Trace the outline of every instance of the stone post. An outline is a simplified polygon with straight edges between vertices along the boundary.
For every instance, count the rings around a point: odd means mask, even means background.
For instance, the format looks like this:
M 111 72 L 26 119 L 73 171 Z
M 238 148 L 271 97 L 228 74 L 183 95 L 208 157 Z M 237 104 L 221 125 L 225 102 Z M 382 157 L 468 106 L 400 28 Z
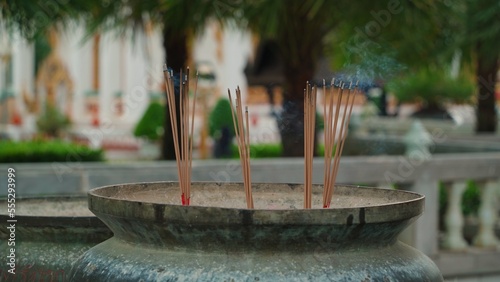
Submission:
M 465 181 L 460 181 L 447 186 L 448 194 L 448 207 L 444 218 L 446 229 L 446 233 L 443 242 L 443 247 L 447 249 L 454 250 L 461 250 L 466 249 L 468 245 L 463 236 L 463 232 L 464 220 L 461 208 L 462 200 L 462 196 L 467 186 Z
M 495 232 L 495 225 L 498 219 L 497 198 L 497 190 L 499 186 L 499 183 L 497 179 L 479 183 L 482 187 L 481 192 L 481 204 L 478 212 L 479 222 L 480 220 L 479 231 L 473 241 L 473 245 L 480 247 L 500 247 L 500 240 L 496 237 Z

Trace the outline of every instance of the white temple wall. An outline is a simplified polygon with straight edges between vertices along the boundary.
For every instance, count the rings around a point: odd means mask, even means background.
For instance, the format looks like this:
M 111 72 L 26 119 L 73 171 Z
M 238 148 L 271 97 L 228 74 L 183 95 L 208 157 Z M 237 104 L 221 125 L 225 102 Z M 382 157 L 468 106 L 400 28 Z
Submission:
M 120 50 L 121 46 L 119 38 L 112 34 L 106 34 L 101 37 L 100 48 L 99 83 L 100 81 L 99 98 L 99 114 L 101 123 L 107 123 L 116 122 L 116 112 L 115 114 L 113 99 L 116 92 L 120 91 Z
M 243 100 L 247 93 L 247 82 L 243 70 L 252 51 L 251 36 L 250 32 L 239 29 L 229 26 L 224 28 L 222 32 L 222 53 L 223 55 L 221 59 L 217 58 L 217 47 L 216 33 L 218 24 L 214 22 L 207 25 L 203 33 L 198 36 L 194 46 L 193 55 L 196 63 L 207 62 L 213 67 L 215 71 L 218 91 L 217 95 L 221 95 L 226 98 L 228 88 L 233 91 L 238 85 L 242 91 Z
M 131 124 L 131 128 L 133 128 L 142 115 L 149 103 L 149 94 L 150 88 L 148 82 L 148 73 L 147 62 L 145 61 L 145 57 L 143 45 L 138 42 L 134 43 L 129 39 L 125 39 L 126 45 L 125 53 L 127 59 L 125 63 L 126 67 L 123 99 L 124 103 L 124 110 L 123 123 Z M 137 39 L 139 40 L 139 35 Z
M 65 32 L 60 36 L 59 53 L 67 67 L 74 84 L 73 87 L 73 105 L 72 103 L 73 121 L 75 125 L 91 122 L 85 111 L 85 92 L 91 90 L 92 74 L 92 41 L 82 41 L 84 34 L 84 29 L 76 27 L 70 31 L 72 32 Z
M 24 89 L 32 98 L 35 81 L 34 80 L 34 45 L 26 40 L 18 36 L 14 36 L 11 46 L 11 58 L 13 66 L 12 71 L 12 89 L 14 92 L 16 109 L 22 116 L 23 121 L 22 130 L 27 133 L 32 133 L 36 132 L 36 117 L 30 114 L 26 114 L 27 110 L 23 102 L 22 96 L 21 94 Z

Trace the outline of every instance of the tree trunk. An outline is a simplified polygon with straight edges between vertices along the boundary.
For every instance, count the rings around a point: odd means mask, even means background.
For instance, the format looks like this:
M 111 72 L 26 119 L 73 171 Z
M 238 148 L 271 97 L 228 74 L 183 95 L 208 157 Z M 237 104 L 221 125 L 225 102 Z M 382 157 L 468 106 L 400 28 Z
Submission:
M 499 58 L 490 58 L 492 57 L 484 58 L 480 53 L 478 54 L 477 79 L 478 93 L 476 119 L 476 133 L 489 132 L 495 132 L 497 127 L 497 116 L 495 107 L 496 103 L 495 94 L 495 89 L 496 75 L 499 68 Z
M 163 33 L 163 45 L 166 56 L 166 60 L 168 67 L 173 69 L 176 74 L 182 69 L 184 68 L 188 57 L 187 38 L 188 38 L 187 33 L 174 30 L 164 26 Z M 163 160 L 173 160 L 176 158 L 175 154 L 173 137 L 170 120 L 170 113 L 168 109 L 168 103 L 165 104 L 164 132 L 161 151 Z M 179 85 L 176 83 L 175 87 L 176 109 L 178 125 L 180 129 L 179 104 Z M 177 137 L 180 144 L 180 135 Z
M 306 82 L 313 80 L 317 62 L 323 50 L 323 39 L 325 32 L 321 27 L 323 22 L 316 20 L 311 20 L 307 10 L 303 1 L 291 1 L 285 7 L 284 15 L 282 19 L 286 24 L 284 29 L 278 32 L 277 40 L 282 58 L 284 69 L 284 87 L 283 111 L 281 115 L 278 119 L 278 126 L 280 131 L 284 157 L 304 157 L 304 90 L 306 86 Z M 316 152 L 317 137 L 315 138 L 314 147 L 314 152 Z
M 314 74 L 314 62 L 303 62 L 304 64 L 298 67 L 285 66 L 285 83 L 284 88 L 283 111 L 278 120 L 278 126 L 280 131 L 283 149 L 283 156 L 288 157 L 303 157 L 304 155 L 304 91 L 307 81 L 311 80 Z

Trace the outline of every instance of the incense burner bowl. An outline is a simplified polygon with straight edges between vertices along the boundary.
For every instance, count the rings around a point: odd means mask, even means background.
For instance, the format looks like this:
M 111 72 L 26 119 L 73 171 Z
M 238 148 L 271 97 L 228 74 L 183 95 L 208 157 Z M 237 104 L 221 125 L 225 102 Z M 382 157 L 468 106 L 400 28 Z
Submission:
M 0 205 L 5 208 L 0 214 L 0 221 L 6 223 L 7 227 L 15 227 L 10 229 L 0 228 L 0 248 L 3 259 L 0 268 L 0 281 L 66 281 L 74 262 L 86 251 L 92 247 L 112 237 L 112 233 L 106 225 L 89 211 L 87 205 L 87 197 L 82 196 L 70 197 L 31 198 L 17 199 L 15 210 L 17 215 L 12 219 L 7 213 L 7 199 L 0 201 Z M 14 255 L 15 267 L 15 276 L 8 272 L 11 268 L 9 264 L 12 259 L 3 256 L 12 256 L 11 248 L 15 249 Z M 14 219 L 18 222 L 8 222 Z
M 246 209 L 244 188 L 242 183 L 192 183 L 191 206 L 180 206 L 180 190 L 177 183 L 167 182 L 156 182 L 107 186 L 89 191 L 89 209 L 105 222 L 114 233 L 114 237 L 88 250 L 73 267 L 70 277 L 71 281 L 345 281 L 442 281 L 442 276 L 434 263 L 419 251 L 398 241 L 397 236 L 424 211 L 424 197 L 418 194 L 403 191 L 349 186 L 336 186 L 330 209 L 322 209 L 322 185 L 313 186 L 312 209 L 303 210 L 303 184 L 252 184 L 255 209 Z

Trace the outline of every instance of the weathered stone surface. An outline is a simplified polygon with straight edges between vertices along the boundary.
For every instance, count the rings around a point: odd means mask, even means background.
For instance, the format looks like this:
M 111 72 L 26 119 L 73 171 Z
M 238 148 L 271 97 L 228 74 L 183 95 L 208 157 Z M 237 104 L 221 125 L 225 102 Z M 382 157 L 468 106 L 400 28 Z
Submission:
M 16 199 L 15 246 L 8 245 L 9 231 L 5 228 L 0 228 L 0 253 L 7 255 L 7 250 L 14 247 L 16 256 L 16 274 L 12 275 L 7 272 L 10 267 L 4 263 L 0 266 L 0 281 L 67 281 L 73 263 L 86 251 L 97 244 L 111 237 L 112 233 L 106 225 L 96 217 L 92 215 L 86 206 L 86 196 L 68 197 L 44 198 Z M 5 222 L 10 219 L 3 208 L 0 212 L 0 221 Z M 3 199 L 0 203 L 1 207 L 7 207 L 7 200 Z

